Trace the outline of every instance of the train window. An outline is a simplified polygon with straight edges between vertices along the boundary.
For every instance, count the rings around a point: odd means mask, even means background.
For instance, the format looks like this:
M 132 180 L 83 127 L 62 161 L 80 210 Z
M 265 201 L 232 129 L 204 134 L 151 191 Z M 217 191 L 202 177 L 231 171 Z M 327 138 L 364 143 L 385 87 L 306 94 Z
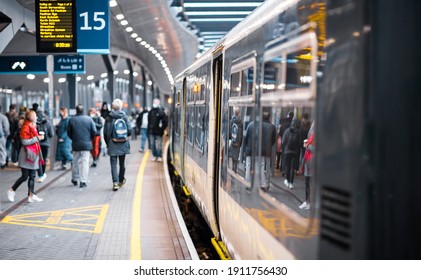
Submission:
M 195 122 L 195 117 L 194 115 L 195 111 L 195 107 L 189 105 L 187 108 L 187 125 L 188 123 L 187 130 L 187 141 L 191 144 L 193 145 Z
M 231 97 L 235 97 L 240 95 L 241 86 L 240 81 L 240 74 L 238 71 L 237 73 L 233 73 L 231 76 L 230 96 Z
M 306 88 L 310 87 L 311 82 L 312 78 L 310 71 L 311 62 L 312 58 L 311 50 L 307 48 L 291 53 L 287 54 L 286 65 L 286 90 L 296 89 L 301 88 Z
M 205 100 L 205 93 L 206 87 L 203 83 L 201 86 L 200 84 L 200 90 L 198 98 L 198 100 Z
M 271 92 L 277 90 L 279 90 L 283 88 L 282 83 L 282 75 L 281 77 L 282 71 L 282 58 L 280 57 L 276 57 L 269 60 L 264 63 L 264 82 L 262 87 L 263 89 L 263 93 Z
M 195 141 L 195 145 L 199 150 L 203 151 L 204 144 L 205 138 L 205 118 L 206 118 L 205 114 L 206 108 L 204 105 L 201 105 L 196 107 L 196 126 Z
M 249 67 L 251 68 L 244 69 L 242 70 L 241 79 L 241 95 L 243 96 L 248 95 L 252 95 L 253 93 L 254 72 L 254 71 L 253 67 Z

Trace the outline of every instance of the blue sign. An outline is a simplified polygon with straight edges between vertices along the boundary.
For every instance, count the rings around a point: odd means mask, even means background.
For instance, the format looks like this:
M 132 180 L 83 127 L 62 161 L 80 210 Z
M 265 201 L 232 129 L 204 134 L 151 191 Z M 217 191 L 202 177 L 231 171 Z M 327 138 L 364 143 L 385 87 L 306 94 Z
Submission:
M 83 55 L 55 55 L 54 58 L 54 73 L 57 74 L 70 74 L 68 73 L 77 74 L 84 74 L 85 72 L 85 60 Z
M 105 54 L 110 52 L 110 42 L 109 9 L 109 0 L 78 0 L 76 4 L 77 40 L 77 53 L 98 54 Z
M 46 56 L 0 56 L 0 73 L 3 74 L 47 74 L 46 60 Z

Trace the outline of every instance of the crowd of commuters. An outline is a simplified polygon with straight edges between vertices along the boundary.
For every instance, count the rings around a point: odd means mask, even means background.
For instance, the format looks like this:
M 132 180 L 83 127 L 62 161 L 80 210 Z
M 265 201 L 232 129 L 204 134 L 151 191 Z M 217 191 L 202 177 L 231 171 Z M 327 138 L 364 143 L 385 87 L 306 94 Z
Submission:
M 149 110 L 145 108 L 138 112 L 129 116 L 123 111 L 123 101 L 115 98 L 111 105 L 104 102 L 99 110 L 90 107 L 87 113 L 81 104 L 76 106 L 76 115 L 70 117 L 68 108 L 64 107 L 59 108 L 60 119 L 55 127 L 47 114 L 37 103 L 32 104 L 32 108 L 20 107 L 18 112 L 15 104 L 9 105 L 9 111 L 5 114 L 0 113 L 0 165 L 2 169 L 11 164 L 20 168 L 21 175 L 6 193 L 10 202 L 14 201 L 16 191 L 23 182 L 28 181 L 28 202 L 40 202 L 44 200 L 35 194 L 35 182 L 42 183 L 47 177 L 47 162 L 54 135 L 56 138 L 55 161 L 60 163 L 58 170 L 66 170 L 71 163 L 71 183 L 82 188 L 88 187 L 89 167 L 96 167 L 101 154 L 110 156 L 110 162 L 112 182 L 112 190 L 116 191 L 123 186 L 126 181 L 125 174 L 125 156 L 130 153 L 130 144 L 129 137 L 133 134 L 141 134 L 141 145 L 139 151 L 144 152 L 147 140 L 147 146 L 152 152 L 154 161 L 162 161 L 162 137 L 168 124 L 168 118 L 158 99 L 153 99 L 153 108 Z M 92 166 L 88 165 L 92 157 Z

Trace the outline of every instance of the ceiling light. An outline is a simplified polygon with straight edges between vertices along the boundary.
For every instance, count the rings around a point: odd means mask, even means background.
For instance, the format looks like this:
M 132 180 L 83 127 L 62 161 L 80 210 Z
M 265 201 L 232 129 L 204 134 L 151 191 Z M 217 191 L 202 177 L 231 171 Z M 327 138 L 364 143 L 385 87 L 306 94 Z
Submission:
M 149 48 L 150 46 L 150 44 L 147 44 L 146 43 L 145 48 Z
M 94 79 L 94 75 L 89 75 L 88 77 L 87 75 L 87 80 L 93 80 Z
M 102 79 L 103 78 L 104 78 L 108 76 L 108 74 L 107 73 L 103 73 L 100 75 Z
M 132 32 L 131 37 L 134 38 L 138 37 L 138 34 L 137 33 L 133 33 Z
M 136 40 L 137 42 L 141 42 L 142 40 L 142 38 L 141 37 L 137 37 Z
M 58 81 L 59 83 L 63 83 L 66 82 L 66 78 L 62 77 L 63 78 L 59 78 Z
M 257 7 L 261 5 L 262 3 L 263 2 L 259 2 L 239 3 L 224 2 L 212 3 L 205 3 L 202 2 L 198 3 L 184 3 L 184 8 L 200 8 L 221 7 Z
M 120 24 L 124 26 L 128 24 L 128 21 L 127 20 L 123 20 L 119 23 L 122 23 Z
M 152 53 L 155 54 L 158 52 L 155 50 L 153 50 Z
M 120 20 L 124 19 L 124 15 L 122 14 L 118 14 L 117 16 L 116 14 L 116 19 L 119 20 Z
M 43 81 L 45 83 L 49 83 L 49 78 L 47 77 L 48 78 L 44 78 Z
M 250 11 L 213 11 L 195 12 L 191 11 L 190 13 L 189 11 L 184 13 L 188 14 L 186 15 L 193 16 L 208 16 L 227 15 L 242 15 L 246 16 L 250 14 L 252 12 Z
M 147 42 L 146 41 L 142 41 L 141 44 L 142 46 L 143 44 L 143 46 L 147 44 Z
M 112 7 L 114 7 L 118 5 L 117 1 L 115 0 L 110 0 L 109 2 L 109 6 Z
M 120 72 L 118 70 L 114 70 L 113 73 L 115 75 L 116 75 Z
M 35 79 L 35 75 L 33 74 L 28 74 L 27 76 L 27 80 L 28 79 L 32 80 Z
M 130 70 L 126 69 L 122 72 L 127 75 L 130 74 Z
M 79 75 L 76 79 L 77 82 L 78 80 L 78 83 L 81 79 L 81 77 Z
M 136 77 L 140 74 L 137 72 L 133 72 L 133 76 Z
M 127 27 L 125 30 L 128 32 L 132 32 L 133 30 L 133 28 L 131 27 Z
M 150 87 L 153 83 L 153 82 L 149 80 L 147 83 Z
M 190 18 L 189 20 L 192 22 L 226 22 L 239 22 L 243 20 L 243 18 Z

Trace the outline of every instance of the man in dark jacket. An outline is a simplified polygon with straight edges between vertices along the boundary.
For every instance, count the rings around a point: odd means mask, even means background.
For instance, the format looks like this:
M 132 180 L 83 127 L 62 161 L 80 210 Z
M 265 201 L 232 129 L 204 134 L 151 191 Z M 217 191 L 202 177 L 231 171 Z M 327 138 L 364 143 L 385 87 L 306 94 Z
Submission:
M 115 99 L 112 104 L 113 112 L 112 110 L 105 122 L 104 129 L 104 138 L 107 145 L 108 151 L 108 155 L 110 156 L 110 160 L 113 184 L 113 190 L 116 191 L 123 186 L 126 181 L 125 176 L 125 160 L 126 154 L 130 154 L 130 143 L 128 139 L 131 134 L 131 128 L 130 123 L 126 115 L 122 110 L 123 106 L 123 102 L 119 99 Z M 114 136 L 116 132 L 115 131 L 117 127 L 117 123 L 119 120 L 123 120 L 125 124 L 125 129 L 123 124 L 121 124 L 120 127 L 121 134 L 125 134 L 126 140 L 119 140 Z M 117 157 L 119 164 L 119 171 L 117 174 Z M 124 132 L 123 130 L 127 130 Z
M 159 99 L 153 99 L 153 106 L 152 110 L 148 113 L 148 131 L 153 157 L 152 161 L 162 161 L 162 137 L 166 128 L 168 124 L 168 120 L 166 115 L 163 109 L 161 108 Z
M 282 149 L 285 156 L 285 166 L 286 178 L 284 181 L 284 185 L 292 190 L 294 179 L 294 174 L 298 161 L 300 150 L 300 146 L 302 146 L 302 142 L 300 145 L 299 130 L 299 123 L 298 119 L 293 119 L 289 128 L 285 132 L 282 138 Z
M 73 159 L 72 172 L 72 179 L 71 181 L 76 187 L 78 179 L 80 182 L 80 187 L 82 188 L 87 186 L 88 175 L 89 171 L 89 166 L 90 152 L 93 148 L 92 144 L 92 140 L 95 136 L 97 132 L 94 121 L 89 116 L 84 114 L 84 106 L 80 104 L 76 106 L 76 115 L 69 120 L 69 124 L 67 129 L 67 133 L 69 137 L 72 141 Z M 79 161 L 81 162 L 81 166 L 79 168 Z

